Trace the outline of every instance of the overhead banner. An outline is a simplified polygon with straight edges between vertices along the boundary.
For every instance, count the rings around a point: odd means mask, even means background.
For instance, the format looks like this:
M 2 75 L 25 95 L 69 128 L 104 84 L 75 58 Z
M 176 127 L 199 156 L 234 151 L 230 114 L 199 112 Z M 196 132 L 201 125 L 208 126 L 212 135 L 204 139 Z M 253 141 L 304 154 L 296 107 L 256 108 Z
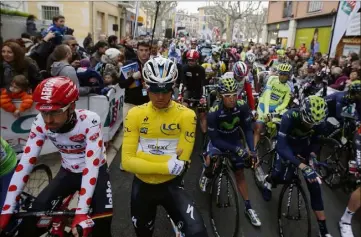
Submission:
M 295 42 L 295 46 L 298 50 L 303 43 L 306 45 L 307 51 L 313 54 L 316 52 L 321 52 L 322 54 L 327 53 L 328 53 L 330 40 L 331 36 L 331 27 L 319 27 L 317 28 L 307 28 L 297 29 L 296 32 Z
M 124 96 L 124 89 L 122 89 L 117 85 L 114 89 L 110 90 L 107 96 L 99 96 L 101 95 L 85 97 L 80 97 L 76 104 L 76 109 L 89 109 L 89 110 L 97 113 L 101 119 L 103 127 L 103 140 L 106 142 L 112 139 L 122 123 L 122 115 Z M 7 141 L 12 146 L 21 145 L 25 145 L 34 119 L 39 113 L 35 108 L 35 102 L 33 107 L 21 114 L 21 116 L 17 118 L 11 113 L 6 112 L 2 109 L 0 114 L 1 118 L 0 122 L 1 128 L 1 137 Z M 41 154 L 46 154 L 59 151 L 48 139 L 43 146 Z M 18 107 L 21 102 L 19 101 L 14 101 L 14 104 Z
M 349 25 L 353 11 L 357 11 L 360 7 L 360 2 L 358 1 L 348 1 L 342 0 L 339 4 L 337 15 L 335 23 L 333 32 L 331 49 L 330 53 L 330 57 L 335 57 L 336 51 L 337 46 L 349 26 Z

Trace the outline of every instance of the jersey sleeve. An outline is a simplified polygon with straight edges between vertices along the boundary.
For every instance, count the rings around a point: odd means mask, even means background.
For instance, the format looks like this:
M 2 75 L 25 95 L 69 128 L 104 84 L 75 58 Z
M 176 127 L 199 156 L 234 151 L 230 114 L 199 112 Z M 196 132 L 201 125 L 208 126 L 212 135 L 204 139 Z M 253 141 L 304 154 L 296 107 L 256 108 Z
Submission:
M 139 174 L 169 174 L 168 166 L 167 162 L 171 156 L 167 155 L 158 155 L 146 154 L 143 152 L 137 152 L 139 140 L 139 121 L 138 107 L 130 109 L 126 117 L 124 125 L 124 135 L 122 149 L 122 165 L 125 170 L 132 173 Z M 158 159 L 154 159 L 156 155 Z
M 240 114 L 241 118 L 240 118 L 242 130 L 243 130 L 247 144 L 250 150 L 253 152 L 255 147 L 254 146 L 254 139 L 252 125 L 252 115 L 250 110 L 248 106 L 244 101 L 240 101 Z
M 42 147 L 46 139 L 45 131 L 46 129 L 44 123 L 40 114 L 35 118 L 31 128 L 29 137 L 26 144 L 24 148 L 23 154 L 19 163 L 16 168 L 11 180 L 6 197 L 2 210 L 2 214 L 9 214 L 14 212 L 15 206 L 21 192 L 23 191 L 24 187 L 28 180 L 30 174 L 33 169 L 39 155 Z
M 76 214 L 88 214 L 96 183 L 98 178 L 99 170 L 100 166 L 105 163 L 105 158 L 103 155 L 104 147 L 103 140 L 103 136 L 101 126 L 101 122 L 100 118 L 97 114 L 93 113 L 93 115 L 88 117 L 86 121 L 90 124 L 86 127 L 90 129 L 88 131 L 86 134 L 86 144 L 87 142 L 85 153 L 85 168 L 83 169 L 81 187 L 79 193 L 79 200 L 78 205 L 76 210 Z
M 197 118 L 194 111 L 187 109 L 187 111 L 182 113 L 182 119 L 180 124 L 181 130 L 181 134 L 179 138 L 179 142 L 177 148 L 182 150 L 182 152 L 179 158 L 180 160 L 184 160 L 186 161 L 190 160 L 190 159 L 193 149 L 195 141 L 195 138 Z
M 292 121 L 293 121 L 292 117 L 292 113 L 286 112 L 282 117 L 280 128 L 277 137 L 277 141 L 276 150 L 279 155 L 284 159 L 288 160 L 297 166 L 301 163 L 294 155 L 290 146 L 287 139 L 288 139 L 287 136 L 290 131 L 292 127 Z
M 286 109 L 287 105 L 288 106 L 291 96 L 291 89 L 289 86 L 289 91 L 286 93 L 284 98 L 281 104 L 278 106 L 277 107 L 275 110 L 275 112 L 279 112 L 285 109 Z

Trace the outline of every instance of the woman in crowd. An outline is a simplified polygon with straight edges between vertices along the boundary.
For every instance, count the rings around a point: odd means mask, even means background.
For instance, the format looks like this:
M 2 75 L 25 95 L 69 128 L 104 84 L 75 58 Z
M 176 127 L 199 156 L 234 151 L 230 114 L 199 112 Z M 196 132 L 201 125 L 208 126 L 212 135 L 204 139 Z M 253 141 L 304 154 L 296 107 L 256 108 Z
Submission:
M 27 78 L 30 84 L 31 89 L 34 89 L 37 85 L 42 79 L 37 66 L 31 59 L 25 56 L 25 52 L 23 48 L 17 43 L 13 41 L 5 41 L 2 46 L 0 60 L 0 88 L 8 88 L 14 76 L 22 74 Z

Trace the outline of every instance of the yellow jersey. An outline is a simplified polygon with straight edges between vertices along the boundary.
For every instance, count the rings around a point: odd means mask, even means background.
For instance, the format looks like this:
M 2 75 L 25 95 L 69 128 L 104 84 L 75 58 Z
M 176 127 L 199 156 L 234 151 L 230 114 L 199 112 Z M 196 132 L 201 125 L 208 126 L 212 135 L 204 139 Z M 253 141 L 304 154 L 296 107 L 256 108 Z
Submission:
M 153 184 L 163 183 L 177 177 L 169 174 L 168 165 L 168 160 L 175 154 L 178 149 L 183 150 L 178 159 L 188 161 L 190 159 L 194 145 L 196 124 L 197 119 L 194 111 L 171 100 L 169 107 L 165 109 L 158 109 L 153 106 L 151 102 L 132 108 L 127 114 L 124 125 L 124 136 L 122 148 L 122 165 L 125 170 L 135 174 L 141 180 L 146 183 Z

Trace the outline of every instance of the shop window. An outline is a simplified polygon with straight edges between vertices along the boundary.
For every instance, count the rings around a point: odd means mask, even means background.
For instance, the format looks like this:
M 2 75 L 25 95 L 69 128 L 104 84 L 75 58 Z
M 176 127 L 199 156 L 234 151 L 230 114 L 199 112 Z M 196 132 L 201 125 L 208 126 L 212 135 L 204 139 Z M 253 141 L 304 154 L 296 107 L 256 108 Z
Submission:
M 322 10 L 323 3 L 321 2 L 323 1 L 312 1 L 308 2 L 308 13 L 318 12 Z
M 60 15 L 60 11 L 59 7 L 51 6 L 43 6 L 41 7 L 42 13 L 42 19 L 45 20 L 52 20 L 54 16 Z

